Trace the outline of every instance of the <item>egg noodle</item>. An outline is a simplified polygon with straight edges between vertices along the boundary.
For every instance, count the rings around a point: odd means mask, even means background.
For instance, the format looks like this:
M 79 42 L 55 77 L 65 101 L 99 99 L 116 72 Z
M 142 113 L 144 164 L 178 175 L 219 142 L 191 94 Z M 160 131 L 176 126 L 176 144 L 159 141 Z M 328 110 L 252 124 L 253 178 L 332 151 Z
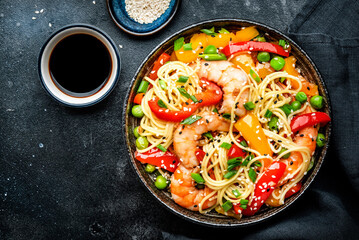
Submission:
M 235 105 L 231 111 L 231 123 L 229 132 L 221 132 L 211 140 L 206 137 L 198 142 L 203 147 L 203 151 L 207 153 L 201 164 L 201 173 L 207 187 L 214 191 L 204 197 L 199 206 L 199 212 L 205 213 L 223 204 L 223 200 L 238 203 L 243 199 L 253 196 L 255 184 L 250 180 L 249 173 L 250 166 L 254 163 L 260 162 L 262 167 L 258 170 L 258 178 L 262 176 L 264 163 L 263 159 L 272 158 L 268 156 L 264 156 L 255 150 L 241 145 L 236 141 L 240 136 L 234 127 L 235 119 Z M 290 102 L 290 98 L 284 96 L 290 94 L 296 94 L 302 86 L 301 80 L 284 72 L 276 72 L 268 75 L 258 84 L 249 74 L 250 84 L 242 88 L 235 101 L 239 101 L 241 94 L 248 88 L 250 92 L 249 101 L 257 103 L 253 112 L 258 118 L 268 139 L 271 150 L 279 156 L 272 160 L 277 161 L 283 156 L 291 152 L 298 152 L 302 155 L 303 161 L 300 166 L 285 183 L 279 193 L 273 197 L 279 200 L 280 204 L 284 203 L 285 195 L 305 174 L 310 163 L 311 153 L 307 147 L 302 147 L 293 142 L 290 125 L 290 121 L 294 115 L 304 111 L 309 104 L 304 104 L 302 108 L 293 112 L 287 117 L 285 112 L 280 107 Z M 141 104 L 144 114 L 140 123 L 141 129 L 141 136 L 146 136 L 151 145 L 147 148 L 137 151 L 146 152 L 159 144 L 168 149 L 173 142 L 173 135 L 178 123 L 164 121 L 157 118 L 149 108 L 148 101 L 156 97 L 164 102 L 169 110 L 181 111 L 188 98 L 182 96 L 178 88 L 185 88 L 189 94 L 193 95 L 202 91 L 199 82 L 199 78 L 196 73 L 199 65 L 199 60 L 195 69 L 179 61 L 171 61 L 162 66 L 158 71 L 156 80 L 144 77 L 152 86 L 145 94 Z M 223 142 L 231 142 L 240 148 L 255 155 L 246 166 L 240 166 L 234 176 L 229 179 L 224 178 L 228 168 L 227 149 L 220 147 Z M 269 118 L 264 117 L 268 109 L 278 118 L 278 131 L 269 130 L 268 124 Z M 217 204 L 210 208 L 203 210 L 202 206 L 206 200 L 217 198 Z M 213 111 L 214 107 L 203 107 L 196 110 L 195 115 L 204 112 Z M 287 78 L 287 85 L 280 86 L 275 81 L 282 78 Z M 188 81 L 184 83 L 177 82 L 180 76 L 189 76 Z M 297 81 L 298 89 L 291 89 L 291 81 Z M 166 88 L 161 87 L 160 81 L 166 82 Z M 234 195 L 233 190 L 238 190 L 240 197 Z M 280 154 L 283 147 L 287 150 Z

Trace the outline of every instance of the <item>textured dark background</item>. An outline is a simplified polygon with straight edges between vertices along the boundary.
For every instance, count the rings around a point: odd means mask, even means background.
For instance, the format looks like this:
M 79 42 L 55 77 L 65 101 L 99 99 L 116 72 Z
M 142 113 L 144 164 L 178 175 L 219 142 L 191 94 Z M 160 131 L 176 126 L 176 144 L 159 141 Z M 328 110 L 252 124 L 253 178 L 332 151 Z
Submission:
M 262 224 L 240 229 L 214 229 L 193 224 L 174 215 L 161 206 L 143 187 L 130 166 L 122 134 L 121 119 L 124 97 L 134 73 L 147 54 L 160 42 L 185 26 L 204 20 L 216 18 L 242 18 L 261 22 L 287 33 L 290 25 L 297 16 L 301 17 L 303 6 L 309 2 L 300 0 L 262 1 L 226 1 L 184 0 L 171 23 L 159 33 L 148 37 L 133 37 L 119 30 L 109 17 L 105 1 L 79 0 L 66 1 L 42 0 L 25 1 L 17 0 L 0 0 L 0 221 L 0 239 L 193 239 L 235 236 L 239 238 L 266 238 L 273 239 L 304 238 L 351 239 L 358 234 L 358 207 L 354 200 L 358 200 L 358 187 L 354 186 L 355 191 L 348 190 L 328 176 L 338 177 L 332 161 L 340 161 L 335 157 L 344 157 L 333 150 L 330 159 L 326 160 L 318 176 L 304 195 L 286 211 Z M 110 35 L 119 48 L 122 61 L 122 69 L 119 83 L 111 95 L 98 105 L 84 109 L 69 109 L 58 104 L 49 97 L 41 87 L 37 70 L 37 58 L 42 45 L 50 34 L 65 25 L 73 23 L 88 23 L 100 28 Z M 358 164 L 352 172 L 340 171 L 339 174 L 358 179 Z M 341 92 L 335 92 L 336 84 L 330 84 L 330 95 L 340 97 Z M 358 100 L 357 81 L 352 92 L 354 102 Z M 321 71 L 325 71 L 327 63 L 318 64 Z M 296 38 L 300 46 L 304 41 L 301 35 Z M 357 119 L 350 127 L 357 129 L 358 123 Z M 346 201 L 340 201 L 338 195 L 345 195 Z M 341 112 L 334 105 L 334 115 Z M 292 33 L 299 30 L 294 23 Z M 315 52 L 312 44 L 306 48 Z M 318 25 L 316 31 L 326 28 Z M 358 133 L 358 129 L 346 134 Z M 356 8 L 352 14 L 359 14 Z M 359 37 L 356 31 L 352 37 Z M 357 21 L 351 25 L 358 27 Z M 43 9 L 43 13 L 34 13 Z M 320 62 L 319 56 L 314 62 Z M 334 9 L 335 4 L 328 9 Z

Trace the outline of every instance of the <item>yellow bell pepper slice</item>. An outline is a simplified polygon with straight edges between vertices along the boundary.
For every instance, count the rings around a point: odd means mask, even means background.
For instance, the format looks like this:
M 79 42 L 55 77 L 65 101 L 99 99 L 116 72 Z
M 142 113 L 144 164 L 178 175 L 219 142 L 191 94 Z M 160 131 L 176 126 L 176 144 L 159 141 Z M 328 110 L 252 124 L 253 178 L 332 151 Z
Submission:
M 268 75 L 276 71 L 271 67 L 269 62 L 260 63 L 258 62 L 257 61 L 256 70 L 257 71 L 260 78 L 263 79 Z
M 247 115 L 246 115 L 237 121 L 234 125 L 236 129 L 237 129 L 247 142 L 249 147 L 257 151 L 262 155 L 267 154 L 272 157 L 273 153 L 269 145 L 267 138 L 264 133 L 263 129 L 257 117 L 252 113 L 247 113 Z
M 254 70 L 255 66 L 253 59 L 251 55 L 247 53 L 242 53 L 238 55 L 237 55 L 233 58 L 232 58 L 231 62 L 236 65 L 236 66 L 242 68 L 248 75 L 250 70 L 252 67 Z
M 185 51 L 182 46 L 182 48 L 176 51 L 175 50 L 176 58 L 180 61 L 181 61 L 185 63 L 189 63 L 197 59 L 199 53 L 203 52 L 205 47 L 208 45 L 207 35 L 203 33 L 199 33 L 201 34 L 194 34 L 189 42 L 192 43 L 192 50 L 187 50 Z M 202 45 L 202 49 L 201 47 Z
M 253 26 L 249 27 L 248 27 L 236 32 L 236 35 L 234 39 L 232 40 L 235 42 L 239 42 L 248 41 L 259 35 L 259 33 L 257 29 Z
M 215 35 L 207 35 L 208 46 L 209 45 L 213 45 L 217 48 L 223 47 L 227 46 L 234 37 L 235 35 L 232 33 L 219 33 Z
M 290 57 L 283 59 L 285 60 L 285 64 L 282 70 L 282 71 L 286 71 L 287 73 L 296 77 L 300 78 L 302 85 L 301 91 L 305 93 L 309 96 L 319 95 L 318 94 L 318 86 L 314 84 L 309 82 L 303 78 L 295 67 L 296 67 L 296 59 L 294 56 L 290 56 Z M 292 88 L 294 89 L 298 89 L 299 85 L 298 85 L 297 81 L 291 81 Z

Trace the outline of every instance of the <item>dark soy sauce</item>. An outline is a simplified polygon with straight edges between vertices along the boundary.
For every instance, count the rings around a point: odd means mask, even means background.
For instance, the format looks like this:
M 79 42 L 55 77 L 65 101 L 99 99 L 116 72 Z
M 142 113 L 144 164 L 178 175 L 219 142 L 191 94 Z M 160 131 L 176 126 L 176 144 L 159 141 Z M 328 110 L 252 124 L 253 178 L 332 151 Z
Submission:
M 49 68 L 53 79 L 56 84 L 63 91 L 71 95 L 82 97 L 83 96 L 88 96 L 97 92 L 104 84 L 110 76 L 111 68 L 111 59 L 109 51 L 101 41 L 95 37 L 87 34 L 75 34 L 67 37 L 62 40 L 56 45 L 51 54 L 49 64 Z

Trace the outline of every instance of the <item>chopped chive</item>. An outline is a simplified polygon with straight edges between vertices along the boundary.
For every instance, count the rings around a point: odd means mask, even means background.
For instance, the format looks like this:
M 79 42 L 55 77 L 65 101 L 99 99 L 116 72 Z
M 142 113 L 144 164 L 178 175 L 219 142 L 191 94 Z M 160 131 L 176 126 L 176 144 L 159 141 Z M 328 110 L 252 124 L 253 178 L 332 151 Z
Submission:
M 201 29 L 200 31 L 208 35 L 212 35 L 216 36 L 218 34 L 214 32 L 214 28 L 210 28 L 212 29 Z
M 314 158 L 312 158 L 308 167 L 307 172 L 311 170 L 314 165 Z
M 248 174 L 253 183 L 255 183 L 257 176 L 257 175 L 256 171 L 251 168 L 250 167 Z
M 233 146 L 229 143 L 225 142 L 224 142 L 219 146 L 228 150 Z
M 160 101 L 159 99 L 157 103 L 158 105 L 159 106 L 162 108 L 166 108 L 167 110 L 167 107 L 165 103 L 160 99 Z
M 241 193 L 236 189 L 234 190 L 232 190 L 232 193 L 236 196 L 234 197 L 238 197 L 237 198 L 241 196 Z
M 262 36 L 259 35 L 253 39 L 256 40 L 259 42 L 266 42 L 266 40 L 264 36 Z
M 281 111 L 282 109 L 283 111 L 287 116 L 293 112 L 293 110 L 292 106 L 288 104 L 284 104 L 281 108 L 280 106 Z
M 264 116 L 266 118 L 271 118 L 271 117 L 273 113 L 269 110 L 267 110 Z
M 281 39 L 280 39 L 278 43 L 278 45 L 283 47 L 287 44 L 285 40 Z
M 214 108 L 213 111 L 214 112 L 218 114 L 218 109 L 216 108 Z
M 199 102 L 198 101 L 197 98 L 193 95 L 190 95 L 190 99 L 195 103 Z
M 181 121 L 181 124 L 185 124 L 188 125 L 192 124 L 202 118 L 201 116 L 200 116 L 193 115 Z
M 214 138 L 211 133 L 212 132 L 207 132 L 202 135 L 210 139 L 214 139 Z
M 231 115 L 232 114 L 226 113 L 222 115 L 223 117 L 224 118 L 230 120 L 231 119 Z
M 229 210 L 233 207 L 232 203 L 228 200 L 222 205 L 223 210 L 226 212 Z
M 281 77 L 280 80 L 281 84 L 282 83 L 287 79 L 285 77 Z
M 243 141 L 240 142 L 240 146 L 241 145 L 244 147 L 248 147 L 247 142 L 243 140 Z
M 247 205 L 249 201 L 250 200 L 245 199 L 241 199 L 240 202 L 241 205 Z
M 228 172 L 223 176 L 225 179 L 229 179 L 234 176 L 237 172 L 237 170 L 233 170 Z
M 247 205 L 241 205 L 239 206 L 243 209 L 247 209 Z
M 201 184 L 205 183 L 204 179 L 202 177 L 199 173 L 191 173 L 192 180 L 193 178 L 197 183 Z
M 272 116 L 270 121 L 268 123 L 269 128 L 272 130 L 277 130 L 278 128 L 278 117 L 274 116 Z
M 183 47 L 183 48 L 185 51 L 192 50 L 192 43 L 186 43 L 188 44 L 184 44 Z
M 174 51 L 178 51 L 183 46 L 184 42 L 184 37 L 181 37 L 174 41 Z
M 181 95 L 189 99 L 191 95 L 184 89 L 182 88 L 177 88 Z
M 258 83 L 260 83 L 261 80 L 257 73 L 252 69 L 250 69 L 250 72 L 249 72 L 252 78 Z
M 159 83 L 160 87 L 164 90 L 167 90 L 167 85 L 165 81 L 161 79 L 160 78 Z
M 253 102 L 249 101 L 250 102 L 246 102 L 244 105 L 245 109 L 250 111 L 251 110 L 255 109 L 255 104 Z
M 241 163 L 239 162 L 237 163 L 233 163 L 235 164 L 228 165 L 227 171 L 231 171 L 232 170 L 236 167 L 241 165 Z
M 186 83 L 188 81 L 189 77 L 187 76 L 180 76 L 178 80 L 176 82 L 182 83 Z
M 251 160 L 255 157 L 251 154 L 247 156 L 244 160 L 241 165 L 243 166 L 247 166 L 250 160 Z
M 221 28 L 218 32 L 223 34 L 227 34 L 230 33 L 229 31 L 224 28 Z
M 290 157 L 291 153 L 290 152 L 282 156 L 283 159 L 286 159 Z M 288 150 L 289 149 L 283 148 L 282 148 L 278 154 L 279 155 Z
M 238 157 L 230 159 L 227 161 L 228 166 L 229 165 L 235 164 L 238 163 L 242 163 L 240 162 L 244 159 L 241 157 Z
M 157 148 L 164 152 L 165 152 L 168 150 L 160 144 L 159 145 L 158 143 Z
M 137 93 L 146 93 L 149 83 L 149 82 L 142 80 L 137 91 Z
M 261 167 L 262 165 L 260 161 L 255 161 L 253 164 L 258 167 Z

